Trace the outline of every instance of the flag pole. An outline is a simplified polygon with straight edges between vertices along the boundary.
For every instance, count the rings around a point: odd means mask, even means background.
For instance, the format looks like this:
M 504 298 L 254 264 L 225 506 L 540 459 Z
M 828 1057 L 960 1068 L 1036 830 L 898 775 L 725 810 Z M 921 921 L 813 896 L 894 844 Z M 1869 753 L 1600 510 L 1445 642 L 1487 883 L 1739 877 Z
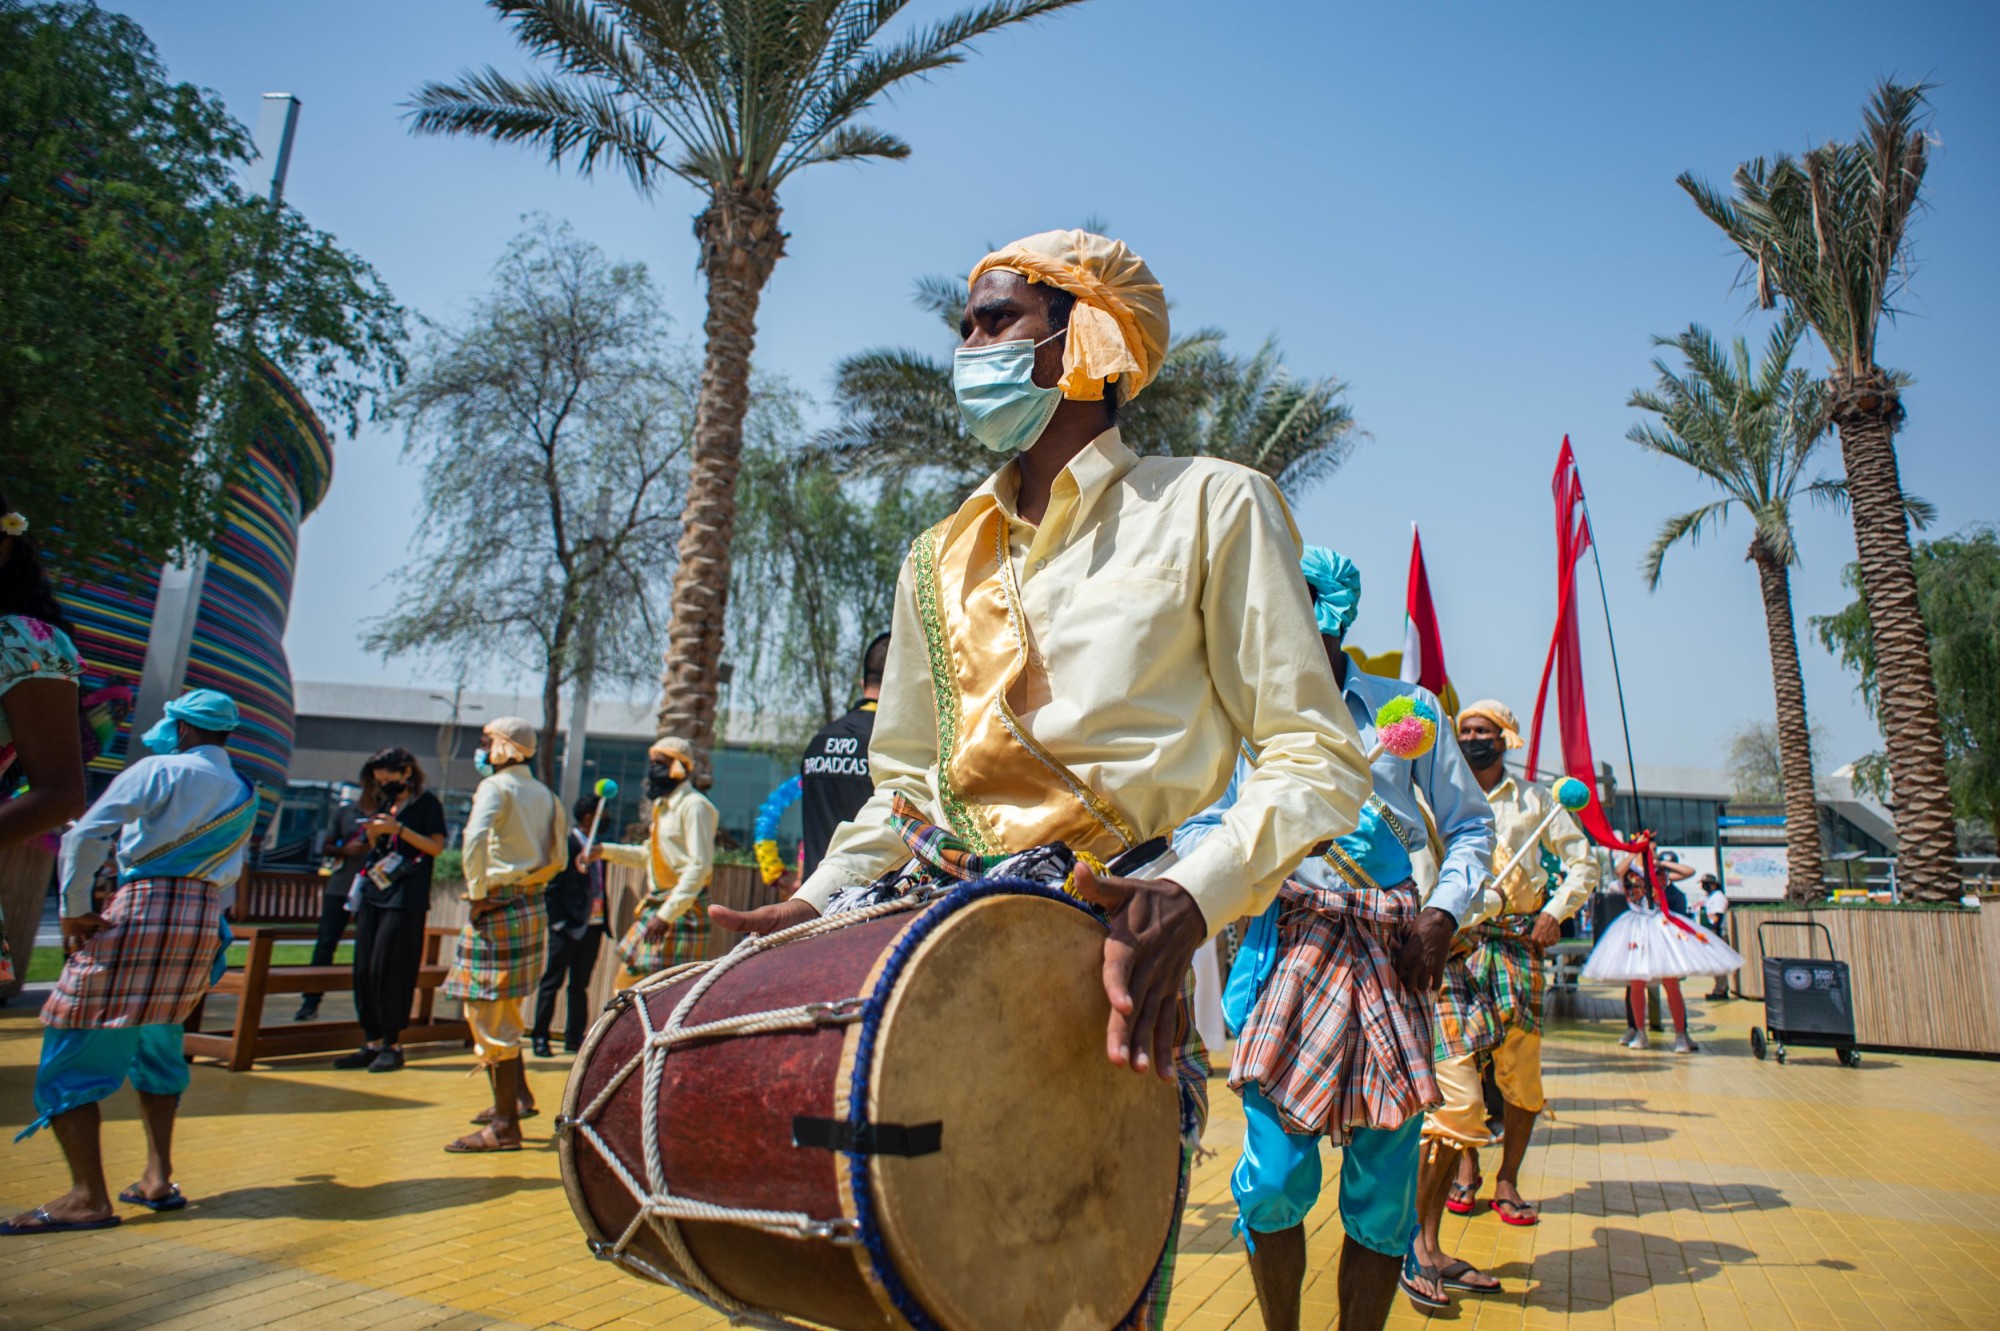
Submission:
M 1587 496 L 1579 485 L 1580 494 L 1585 520 L 1591 531 L 1589 546 L 1599 583 L 1616 690 L 1620 707 L 1621 727 L 1626 751 L 1634 805 L 1635 832 L 1641 822 L 1639 789 L 1630 733 L 1626 704 L 1608 600 L 1608 593 L 1602 567 L 1594 520 L 1589 511 Z

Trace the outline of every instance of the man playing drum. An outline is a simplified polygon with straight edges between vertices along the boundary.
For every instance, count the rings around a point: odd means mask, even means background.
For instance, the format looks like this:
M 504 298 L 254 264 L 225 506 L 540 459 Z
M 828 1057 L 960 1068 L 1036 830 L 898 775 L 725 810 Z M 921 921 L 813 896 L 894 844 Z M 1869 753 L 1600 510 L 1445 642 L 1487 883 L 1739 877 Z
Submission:
M 1431 1067 L 1435 974 L 1421 969 L 1440 952 L 1487 877 L 1494 844 L 1493 815 L 1457 745 L 1443 732 L 1430 750 L 1413 757 L 1386 750 L 1373 759 L 1374 794 L 1363 810 L 1361 826 L 1303 864 L 1247 934 L 1225 989 L 1225 1014 L 1239 1039 L 1229 1081 L 1244 1097 L 1247 1137 L 1231 1182 L 1265 1326 L 1273 1331 L 1297 1331 L 1306 1265 L 1305 1218 L 1321 1191 L 1320 1137 L 1343 1144 L 1339 1201 L 1345 1239 L 1337 1277 L 1341 1328 L 1380 1328 L 1390 1311 L 1409 1238 L 1417 1222 L 1418 1161 L 1424 1110 L 1441 1102 Z M 1388 704 L 1413 695 L 1440 716 L 1435 697 L 1411 685 L 1367 674 L 1346 659 L 1342 640 L 1358 609 L 1361 579 L 1354 564 L 1331 550 L 1309 545 L 1301 562 L 1319 631 L 1349 713 L 1366 743 L 1391 723 Z M 1410 853 L 1428 841 L 1425 804 L 1433 814 L 1443 850 L 1436 887 L 1421 908 Z M 1175 849 L 1188 853 L 1217 825 L 1235 796 L 1235 784 L 1225 798 L 1176 832 Z M 1405 1271 L 1411 1294 L 1443 1307 L 1443 1291 L 1434 1276 Z M 1402 946 L 1406 930 L 1429 942 L 1430 949 Z
M 766 934 L 855 902 L 918 859 L 979 872 L 1010 856 L 1000 873 L 1024 877 L 1049 858 L 1078 894 L 1108 912 L 1102 979 L 1111 1004 L 1108 1056 L 1133 1070 L 1181 1079 L 1184 1130 L 1197 1138 L 1205 1117 L 1206 1059 L 1181 996 L 1195 950 L 1210 933 L 1261 907 L 1313 845 L 1353 828 L 1370 787 L 1367 765 L 1316 634 L 1297 567 L 1300 545 L 1286 505 L 1268 477 L 1224 461 L 1138 456 L 1117 430 L 1117 412 L 1156 375 L 1168 343 L 1167 301 L 1146 265 L 1122 243 L 1083 231 L 1033 235 L 986 257 L 974 270 L 954 370 L 956 394 L 972 435 L 1010 459 L 946 521 L 917 539 L 898 581 L 887 672 L 869 753 L 877 789 L 793 899 L 746 914 L 715 907 L 722 927 Z M 1256 755 L 1231 807 L 1197 849 L 1178 861 L 1161 839 L 1224 792 L 1239 748 Z M 1161 1325 L 1171 1287 L 1173 1236 L 1131 1324 Z

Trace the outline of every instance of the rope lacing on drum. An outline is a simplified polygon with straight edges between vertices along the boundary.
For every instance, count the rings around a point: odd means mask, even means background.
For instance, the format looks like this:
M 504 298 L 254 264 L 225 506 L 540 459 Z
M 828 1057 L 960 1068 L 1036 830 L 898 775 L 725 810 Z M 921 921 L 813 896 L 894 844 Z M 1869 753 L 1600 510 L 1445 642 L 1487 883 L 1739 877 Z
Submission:
M 591 1144 L 637 1203 L 637 1213 L 616 1240 L 591 1244 L 597 1255 L 645 1277 L 673 1287 L 729 1318 L 732 1323 L 788 1331 L 810 1331 L 800 1324 L 742 1304 L 720 1289 L 691 1255 L 680 1227 L 680 1221 L 719 1221 L 752 1227 L 784 1237 L 854 1243 L 854 1223 L 843 1217 L 819 1219 L 803 1213 L 726 1207 L 672 1194 L 665 1177 L 659 1135 L 662 1065 L 672 1046 L 694 1040 L 813 1029 L 859 1021 L 866 999 L 853 997 L 734 1016 L 690 1026 L 684 1023 L 695 1005 L 716 981 L 738 964 L 769 949 L 923 906 L 939 893 L 924 890 L 883 904 L 809 921 L 774 934 L 746 938 L 721 959 L 683 964 L 648 977 L 613 1000 L 635 1008 L 646 1035 L 640 1046 L 566 1127 Z M 643 1073 L 641 1137 L 645 1148 L 645 1178 L 643 1182 L 621 1161 L 593 1124 L 597 1116 L 634 1071 Z M 700 976 L 675 1005 L 665 1024 L 655 1028 L 646 995 L 696 973 Z M 630 1249 L 642 1228 L 651 1228 L 686 1278 L 675 1277 Z

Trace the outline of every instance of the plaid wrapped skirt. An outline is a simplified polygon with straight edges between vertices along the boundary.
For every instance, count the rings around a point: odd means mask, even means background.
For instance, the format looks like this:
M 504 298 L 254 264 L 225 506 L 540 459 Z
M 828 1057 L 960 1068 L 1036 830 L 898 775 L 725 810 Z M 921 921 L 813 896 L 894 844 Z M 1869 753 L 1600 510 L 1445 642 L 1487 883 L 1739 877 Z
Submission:
M 458 938 L 456 960 L 441 991 L 446 997 L 475 1001 L 527 998 L 535 992 L 547 962 L 547 912 L 540 893 L 496 898 L 505 904 L 477 919 L 469 919 Z
M 704 889 L 689 908 L 657 938 L 647 937 L 647 925 L 667 899 L 665 894 L 649 895 L 641 902 L 631 924 L 617 943 L 616 949 L 624 967 L 634 975 L 643 977 L 677 965 L 705 959 L 710 929 L 708 913 L 708 892 Z
M 1511 1026 L 1529 1033 L 1540 1033 L 1545 977 L 1527 937 L 1536 916 L 1522 913 L 1482 923 L 1467 932 L 1449 960 L 1437 1006 L 1438 1019 L 1435 1056 L 1439 1060 L 1482 1052 L 1500 1044 Z
M 1434 995 L 1406 990 L 1392 968 L 1399 936 L 1421 910 L 1417 889 L 1410 882 L 1388 888 L 1317 889 L 1288 881 L 1281 890 L 1278 961 L 1244 1021 L 1229 1076 L 1233 1089 L 1254 1082 L 1276 1109 L 1287 1132 L 1325 1134 L 1343 1142 L 1355 1128 L 1393 1129 L 1442 1100 L 1432 1069 Z
M 218 929 L 223 910 L 218 889 L 205 879 L 140 878 L 120 886 L 101 914 L 107 925 L 67 959 L 58 982 L 40 1015 L 44 1026 L 66 1029 L 94 1029 L 182 1023 L 210 989 L 213 964 L 222 945 Z

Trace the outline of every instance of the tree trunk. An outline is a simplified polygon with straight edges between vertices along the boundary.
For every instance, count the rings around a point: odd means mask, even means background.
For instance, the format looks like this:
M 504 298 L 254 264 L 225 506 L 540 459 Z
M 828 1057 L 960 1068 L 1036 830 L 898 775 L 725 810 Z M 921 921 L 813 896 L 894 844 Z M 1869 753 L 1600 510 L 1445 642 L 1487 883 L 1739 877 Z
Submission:
M 559 727 L 561 690 L 563 675 L 560 667 L 551 663 L 544 676 L 543 689 L 544 724 L 541 729 L 535 764 L 543 783 L 553 789 L 557 786 L 556 767 L 556 739 Z
M 718 192 L 694 224 L 709 288 L 705 355 L 673 594 L 659 722 L 660 733 L 682 736 L 695 750 L 698 783 L 706 786 L 709 753 L 715 740 L 718 691 L 730 573 L 743 422 L 748 409 L 756 314 L 764 287 L 785 247 L 776 198 L 769 194 Z
M 1767 624 L 1776 709 L 1776 720 L 1786 832 L 1788 878 L 1787 899 L 1794 902 L 1814 901 L 1823 895 L 1823 858 L 1808 717 L 1789 588 L 1789 571 L 1759 536 L 1751 546 L 1750 557 L 1758 571 Z
M 1858 559 L 1876 663 L 1879 711 L 1891 777 L 1893 809 L 1898 839 L 1897 870 L 1900 889 L 1919 900 L 1950 900 L 1959 896 L 1954 820 L 1927 631 L 1920 605 L 1893 435 L 1900 408 L 1896 395 L 1883 382 L 1841 382 L 1837 376 L 1833 417 L 1838 429 L 1848 483 Z

